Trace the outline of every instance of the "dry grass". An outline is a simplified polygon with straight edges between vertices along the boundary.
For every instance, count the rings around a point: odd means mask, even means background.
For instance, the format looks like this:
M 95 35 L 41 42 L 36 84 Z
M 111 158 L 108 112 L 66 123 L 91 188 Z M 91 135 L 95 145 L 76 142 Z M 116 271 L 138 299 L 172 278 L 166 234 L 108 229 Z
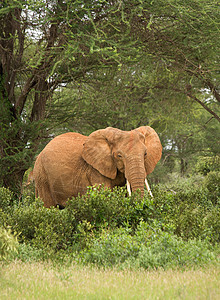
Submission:
M 48 264 L 38 263 L 30 263 L 14 262 L 8 265 L 0 265 L 0 299 L 5 299 L 9 300 L 14 299 L 87 299 L 185 299 L 212 299 L 220 299 L 220 269 L 216 266 L 209 267 L 205 269 L 181 271 L 167 270 L 169 271 L 129 271 L 107 270 L 101 270 L 94 268 L 81 267 L 76 265 L 69 267 L 64 267 L 58 270 Z

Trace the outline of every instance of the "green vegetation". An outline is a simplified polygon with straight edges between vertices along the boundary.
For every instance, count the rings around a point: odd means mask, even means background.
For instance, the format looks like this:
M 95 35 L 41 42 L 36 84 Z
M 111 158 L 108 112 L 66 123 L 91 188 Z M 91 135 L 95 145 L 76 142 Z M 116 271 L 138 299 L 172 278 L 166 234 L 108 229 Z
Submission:
M 16 237 L 13 236 L 10 229 L 7 230 L 1 227 L 0 228 L 0 260 L 5 260 L 9 258 L 11 254 L 15 253 L 18 247 L 18 243 Z
M 137 193 L 127 198 L 125 188 L 117 188 L 113 190 L 89 186 L 87 194 L 69 200 L 67 207 L 63 211 L 56 208 L 46 209 L 42 201 L 31 196 L 26 196 L 17 203 L 11 201 L 12 193 L 2 188 L 2 206 L 0 212 L 0 222 L 6 226 L 10 226 L 13 232 L 19 233 L 18 238 L 20 244 L 16 257 L 22 260 L 52 260 L 57 263 L 75 261 L 85 264 L 93 264 L 104 267 L 135 268 L 153 269 L 158 268 L 197 267 L 218 261 L 219 250 L 217 246 L 220 241 L 220 224 L 219 195 L 218 184 L 212 184 L 217 187 L 215 191 L 206 188 L 211 184 L 205 178 L 203 186 L 197 185 L 192 179 L 188 179 L 188 183 L 184 182 L 182 189 L 180 183 L 177 192 L 164 190 L 164 186 L 157 186 L 153 189 L 154 199 L 146 193 L 143 199 Z M 186 189 L 187 184 L 194 189 Z M 12 203 L 9 207 L 8 203 Z
M 207 300 L 206 299 L 219 300 L 219 282 L 220 276 L 219 269 L 215 267 L 211 267 L 197 270 L 171 270 L 165 271 L 161 270 L 153 271 L 140 270 L 135 272 L 130 270 L 122 271 L 111 269 L 106 270 L 88 267 L 83 267 L 73 264 L 70 266 L 63 266 L 59 268 L 54 268 L 51 264 L 45 263 L 29 263 L 16 262 L 2 266 L 1 272 L 0 291 L 1 289 L 0 299 L 9 299 L 13 300 L 30 299 L 182 299 L 186 300 L 195 299 Z
M 218 171 L 211 171 L 205 176 L 199 174 L 186 178 L 174 173 L 169 175 L 165 184 L 158 184 L 151 187 L 155 198 L 150 197 L 146 190 L 144 199 L 137 193 L 128 198 L 125 188 L 116 188 L 112 191 L 101 187 L 89 187 L 85 195 L 70 199 L 65 209 L 61 210 L 57 208 L 44 208 L 42 200 L 35 199 L 31 186 L 24 188 L 23 197 L 18 201 L 11 191 L 0 187 L 0 223 L 4 224 L 0 238 L 0 245 L 4 245 L 1 257 L 1 268 L 0 297 L 13 299 L 38 298 L 50 299 L 52 297 L 100 299 L 108 297 L 120 299 L 130 299 L 139 297 L 169 299 L 173 297 L 177 299 L 206 298 L 218 299 L 219 291 L 219 244 L 220 240 L 219 175 Z

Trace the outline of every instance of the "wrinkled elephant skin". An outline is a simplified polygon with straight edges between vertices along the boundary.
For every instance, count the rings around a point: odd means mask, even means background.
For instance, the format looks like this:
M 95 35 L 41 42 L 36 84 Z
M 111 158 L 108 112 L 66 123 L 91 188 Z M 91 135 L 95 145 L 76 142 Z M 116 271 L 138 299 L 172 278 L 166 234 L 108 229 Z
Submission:
M 85 193 L 88 186 L 92 186 L 96 184 L 104 184 L 105 187 L 124 186 L 128 180 L 132 192 L 140 189 L 142 197 L 143 195 L 146 176 L 153 171 L 162 154 L 162 147 L 157 133 L 150 126 L 143 126 L 131 131 L 124 131 L 114 128 L 109 127 L 105 129 L 101 129 L 91 133 L 88 137 L 80 134 L 71 132 L 60 135 L 51 140 L 38 156 L 36 160 L 33 172 L 36 193 L 44 202 L 44 207 L 59 206 L 64 207 L 66 202 L 70 197 Z

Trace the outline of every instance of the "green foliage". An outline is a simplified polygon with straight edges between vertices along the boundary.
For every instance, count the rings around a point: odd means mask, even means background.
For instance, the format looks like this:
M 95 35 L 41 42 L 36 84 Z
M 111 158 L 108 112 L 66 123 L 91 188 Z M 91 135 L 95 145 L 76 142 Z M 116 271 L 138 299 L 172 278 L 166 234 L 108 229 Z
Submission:
M 220 195 L 220 172 L 214 171 L 210 171 L 206 177 L 205 178 L 204 182 L 205 188 L 206 186 L 210 193 L 215 193 L 217 199 Z
M 181 176 L 178 172 L 175 172 L 171 173 L 167 173 L 165 176 L 164 182 L 158 184 L 157 188 L 162 191 L 169 191 L 174 194 L 178 192 L 189 192 L 193 190 L 198 190 L 201 186 L 202 181 L 203 183 L 204 177 L 200 174 L 195 174 L 187 176 Z
M 180 191 L 176 193 L 170 192 L 162 192 L 158 190 L 155 190 L 155 206 L 157 213 L 160 212 L 158 217 L 163 219 L 166 224 L 172 224 L 174 228 L 174 233 L 179 236 L 186 240 L 196 238 L 209 239 L 213 243 L 220 242 L 220 214 L 219 205 L 215 203 L 217 203 L 217 198 L 213 198 L 212 192 L 211 194 L 205 189 L 196 189 L 198 190 L 186 191 Z
M 103 231 L 97 239 L 93 239 L 91 246 L 82 253 L 82 259 L 86 262 L 94 263 L 98 265 L 108 266 L 112 266 L 117 264 L 124 263 L 127 258 L 131 256 L 135 257 L 138 252 L 138 246 L 130 233 L 130 230 L 126 228 L 120 228 L 114 231 L 104 230 Z
M 220 167 L 220 158 L 219 156 L 216 156 L 212 157 L 199 157 L 196 166 L 196 171 L 202 173 L 200 174 L 206 175 L 211 171 L 219 171 Z
M 218 171 L 210 171 L 207 175 L 204 180 L 204 185 L 208 190 L 212 199 L 213 202 L 217 204 L 218 203 L 219 205 L 220 197 L 220 172 Z
M 11 205 L 12 205 L 13 199 L 13 194 L 9 189 L 2 187 L 0 189 L 0 209 L 4 211 L 5 211 L 9 210 Z
M 45 208 L 42 201 L 31 196 L 24 197 L 19 203 L 11 202 L 11 193 L 4 188 L 0 190 L 4 210 L 0 208 L 0 221 L 11 228 L 12 232 L 17 232 L 20 244 L 17 258 L 24 260 L 28 259 L 28 252 L 30 252 L 30 259 L 49 259 L 61 261 L 71 259 L 79 260 L 88 263 L 110 266 L 121 264 L 125 266 L 151 268 L 190 265 L 201 265 L 216 258 L 214 245 L 220 243 L 220 216 L 219 203 L 217 199 L 217 185 L 213 183 L 213 190 L 208 190 L 206 186 L 196 184 L 192 185 L 192 179 L 188 177 L 188 182 L 183 180 L 183 185 L 176 186 L 176 191 L 159 186 L 153 188 L 154 199 L 150 197 L 147 192 L 143 198 L 137 193 L 127 197 L 125 188 L 116 188 L 112 191 L 103 187 L 88 187 L 87 194 L 70 199 L 65 209 L 61 211 L 57 208 Z M 198 182 L 198 178 L 194 183 Z
M 32 123 L 30 120 L 26 120 L 26 122 L 23 122 L 23 116 L 20 118 L 16 118 L 12 113 L 12 108 L 3 103 L 8 101 L 6 101 L 4 98 L 4 102 L 0 102 L 0 148 L 1 152 L 0 169 L 1 169 L 0 176 L 0 185 L 3 186 L 8 187 L 15 193 L 19 195 L 20 193 L 21 186 L 24 173 L 32 163 L 35 153 L 33 149 L 35 146 L 33 141 L 39 136 L 39 131 L 44 129 L 36 122 Z
M 47 209 L 43 206 L 43 202 L 41 200 L 37 199 L 30 203 L 30 198 L 26 198 L 23 202 L 13 206 L 13 213 L 7 217 L 7 221 L 12 227 L 16 232 L 19 232 L 19 241 L 23 243 L 31 243 L 34 247 L 39 248 L 43 248 L 46 250 L 45 257 L 47 257 L 51 254 L 62 249 L 67 249 L 67 247 L 73 243 L 73 232 L 76 227 L 76 223 L 74 220 L 74 216 L 71 216 L 71 220 L 69 219 L 70 215 L 70 211 L 66 210 L 63 212 L 55 208 Z
M 210 248 L 210 244 L 204 241 L 190 240 L 186 242 L 174 235 L 172 235 L 157 228 L 153 228 L 148 224 L 144 222 L 141 222 L 134 235 L 130 235 L 130 230 L 126 228 L 120 228 L 115 231 L 103 231 L 101 235 L 96 239 L 94 239 L 90 248 L 83 253 L 83 259 L 85 262 L 94 263 L 100 266 L 111 266 L 118 265 L 128 267 L 140 267 L 148 269 L 188 266 L 202 265 L 205 263 L 214 261 L 217 258 L 215 253 Z
M 88 191 L 85 195 L 79 196 L 70 200 L 68 204 L 67 209 L 74 212 L 77 223 L 78 222 L 85 220 L 90 223 L 97 228 L 103 225 L 107 225 L 111 227 L 118 226 L 128 222 L 131 225 L 136 226 L 137 223 L 142 216 L 141 211 L 143 211 L 143 206 L 146 206 L 149 200 L 149 206 L 151 201 L 146 198 L 145 200 L 141 199 L 138 193 L 134 194 L 130 197 L 127 197 L 125 188 L 115 188 L 112 193 L 111 189 L 106 189 L 102 186 L 103 187 L 88 187 Z
M 17 237 L 16 236 L 12 234 L 11 229 L 9 228 L 6 229 L 1 226 L 0 227 L 0 260 L 4 260 L 8 259 L 11 255 L 17 251 L 18 245 Z
M 142 246 L 139 254 L 135 263 L 138 267 L 149 268 L 154 268 L 152 269 L 163 267 L 161 268 L 192 266 L 202 266 L 217 259 L 217 257 L 214 251 L 210 250 L 210 245 L 204 241 L 192 240 L 185 242 L 181 239 L 170 235 L 164 232 L 160 237 L 147 247 Z
M 45 248 L 37 248 L 33 246 L 29 243 L 19 243 L 19 246 L 18 246 L 16 258 L 19 260 L 27 262 L 36 261 L 40 261 L 51 258 L 44 249 Z

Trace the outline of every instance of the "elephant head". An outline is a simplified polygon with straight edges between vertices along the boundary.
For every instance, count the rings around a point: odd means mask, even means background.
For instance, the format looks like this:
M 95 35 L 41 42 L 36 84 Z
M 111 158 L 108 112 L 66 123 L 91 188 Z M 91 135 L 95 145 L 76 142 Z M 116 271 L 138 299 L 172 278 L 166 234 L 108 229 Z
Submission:
M 131 186 L 132 191 L 140 189 L 142 197 L 144 193 L 144 182 L 148 186 L 146 179 L 146 176 L 153 171 L 158 161 L 160 160 L 162 152 L 162 146 L 156 132 L 150 126 L 143 126 L 131 131 L 124 131 L 109 127 L 105 129 L 98 130 L 90 134 L 85 141 L 82 153 L 83 159 L 94 168 L 100 172 L 104 176 L 113 180 L 116 178 L 118 171 L 124 174 L 127 181 L 127 187 Z

